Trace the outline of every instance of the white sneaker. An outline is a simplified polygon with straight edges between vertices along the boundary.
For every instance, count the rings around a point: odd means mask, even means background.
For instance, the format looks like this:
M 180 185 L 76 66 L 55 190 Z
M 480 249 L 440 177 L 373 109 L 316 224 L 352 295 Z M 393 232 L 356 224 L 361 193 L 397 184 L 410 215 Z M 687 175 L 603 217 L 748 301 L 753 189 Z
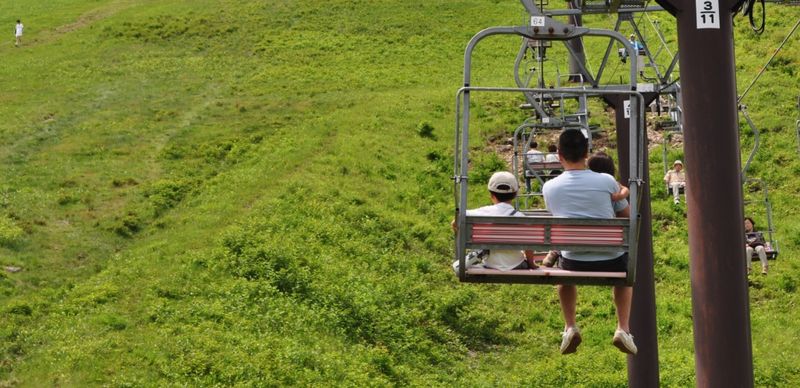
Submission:
M 614 334 L 612 344 L 625 353 L 632 354 L 636 354 L 638 350 L 634 342 L 633 336 L 630 334 L 618 329 Z
M 561 344 L 560 349 L 561 354 L 568 354 L 576 352 L 578 346 L 582 341 L 580 330 L 577 326 L 573 327 L 569 327 L 566 331 L 562 332 L 562 340 Z

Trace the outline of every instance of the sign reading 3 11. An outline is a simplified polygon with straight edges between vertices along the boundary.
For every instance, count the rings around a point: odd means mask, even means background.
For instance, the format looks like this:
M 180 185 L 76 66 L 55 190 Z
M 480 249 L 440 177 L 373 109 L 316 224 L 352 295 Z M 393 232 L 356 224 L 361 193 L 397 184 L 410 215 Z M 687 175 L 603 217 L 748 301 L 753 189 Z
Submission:
M 720 29 L 719 18 L 719 4 L 718 0 L 695 0 L 696 4 L 697 29 Z

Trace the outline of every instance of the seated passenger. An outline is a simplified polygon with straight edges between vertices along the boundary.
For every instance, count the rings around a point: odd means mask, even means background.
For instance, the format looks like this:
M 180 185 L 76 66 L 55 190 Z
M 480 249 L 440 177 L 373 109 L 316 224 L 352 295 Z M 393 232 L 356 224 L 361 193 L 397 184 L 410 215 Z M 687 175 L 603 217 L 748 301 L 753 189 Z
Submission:
M 668 171 L 666 175 L 664 176 L 664 180 L 667 185 L 668 189 L 672 191 L 674 201 L 675 205 L 680 203 L 680 189 L 685 189 L 686 185 L 686 178 L 685 173 L 683 170 L 683 163 L 679 160 L 675 160 L 673 164 L 673 169 Z
M 556 145 L 552 144 L 548 146 L 548 152 L 545 156 L 545 160 L 543 160 L 547 163 L 550 163 L 559 162 Z
M 645 55 L 644 49 L 644 45 L 636 39 L 636 38 L 635 34 L 630 34 L 629 38 L 629 42 L 637 53 L 639 55 Z
M 545 154 L 544 163 L 557 163 L 559 162 L 557 153 L 557 149 L 556 145 L 552 144 L 548 146 L 548 153 Z M 545 170 L 542 172 L 549 178 L 554 177 L 561 173 L 561 168 L 557 169 L 553 169 Z
M 527 163 L 540 163 L 544 162 L 544 154 L 538 150 L 538 143 L 535 141 L 531 141 L 530 145 L 530 149 L 526 153 L 526 159 Z
M 768 271 L 768 263 L 766 251 L 764 246 L 765 242 L 762 233 L 755 231 L 755 224 L 751 217 L 745 217 L 744 222 L 746 246 L 745 244 L 746 254 L 746 259 L 748 274 L 751 270 L 751 264 L 754 251 L 759 258 L 762 266 L 762 274 L 766 275 Z
M 597 151 L 587 160 L 587 167 L 594 172 L 607 174 L 611 176 L 612 178 L 615 177 L 615 164 L 612 157 L 601 151 Z M 629 194 L 629 189 L 625 186 L 619 183 L 620 191 L 611 195 L 611 200 L 614 202 L 625 200 Z M 630 213 L 620 214 L 623 212 L 618 212 L 617 217 L 628 217 Z
M 615 174 L 615 164 L 613 159 L 604 152 L 599 151 L 591 155 L 587 161 L 587 165 L 590 170 L 599 173 L 607 174 L 614 178 Z M 616 213 L 616 217 L 629 217 L 630 210 L 626 203 L 616 203 L 627 199 L 630 190 L 625 186 L 620 184 L 620 191 L 616 193 L 611 194 L 611 201 L 615 203 L 614 207 L 623 207 L 624 209 Z M 550 267 L 554 266 L 560 256 L 559 251 L 550 251 L 545 257 L 542 262 L 544 266 Z
M 494 173 L 489 180 L 488 188 L 492 205 L 466 211 L 466 216 L 511 216 L 524 217 L 525 215 L 515 209 L 512 203 L 519 189 L 519 185 L 515 176 L 508 171 Z M 533 252 L 528 250 L 524 251 L 514 250 L 496 250 L 492 249 L 486 254 L 483 263 L 485 267 L 502 270 L 537 268 L 533 261 Z M 458 229 L 454 219 L 451 224 L 453 231 Z
M 642 43 L 637 40 L 635 34 L 631 34 L 629 37 L 629 41 L 637 55 L 637 66 L 640 76 L 644 76 L 643 72 L 645 65 L 645 56 L 646 54 L 645 47 Z
M 558 150 L 559 159 L 566 170 L 560 175 L 544 184 L 543 191 L 546 206 L 555 217 L 601 218 L 614 218 L 616 212 L 624 211 L 623 207 L 628 207 L 627 201 L 612 203 L 610 196 L 619 191 L 619 185 L 612 177 L 585 169 L 588 152 L 588 140 L 581 132 L 573 130 L 564 130 L 559 137 Z M 628 252 L 576 251 L 562 251 L 561 265 L 563 269 L 574 271 L 592 271 L 627 272 Z M 611 343 L 623 352 L 636 355 L 637 349 L 630 331 L 629 322 L 632 293 L 632 287 L 624 286 L 613 286 L 613 293 L 618 323 Z M 581 334 L 576 322 L 577 289 L 575 285 L 559 285 L 558 292 L 565 323 L 560 350 L 562 354 L 574 353 L 581 341 Z

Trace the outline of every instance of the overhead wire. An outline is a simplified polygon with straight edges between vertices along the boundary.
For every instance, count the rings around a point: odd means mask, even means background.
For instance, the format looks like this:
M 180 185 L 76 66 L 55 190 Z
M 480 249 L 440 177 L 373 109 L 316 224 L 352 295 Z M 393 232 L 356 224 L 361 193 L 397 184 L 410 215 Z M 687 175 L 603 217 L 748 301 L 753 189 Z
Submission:
M 769 59 L 739 98 L 738 101 L 740 103 L 765 71 L 771 62 L 777 55 L 785 44 L 798 28 L 800 25 L 800 18 L 794 26 L 781 43 Z

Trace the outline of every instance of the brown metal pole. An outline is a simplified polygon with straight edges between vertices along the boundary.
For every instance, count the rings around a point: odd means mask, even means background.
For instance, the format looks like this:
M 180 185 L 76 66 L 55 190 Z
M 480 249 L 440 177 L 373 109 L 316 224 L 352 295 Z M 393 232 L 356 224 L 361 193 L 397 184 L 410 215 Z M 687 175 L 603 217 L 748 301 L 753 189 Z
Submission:
M 748 293 L 744 252 L 742 189 L 739 172 L 741 164 L 739 150 L 737 102 L 731 8 L 734 2 L 730 0 L 719 0 L 719 28 L 698 29 L 697 5 L 694 0 L 658 0 L 665 8 L 674 10 L 677 17 L 684 127 L 684 144 L 687 181 L 686 196 L 687 207 L 697 387 L 753 387 L 753 375 Z
M 628 385 L 635 388 L 644 387 L 659 387 L 659 371 L 656 314 L 654 279 L 654 266 L 652 242 L 651 211 L 647 144 L 645 144 L 643 178 L 645 184 L 641 186 L 642 194 L 639 211 L 640 217 L 640 229 L 638 243 L 637 271 L 633 294 L 630 322 L 631 332 L 634 336 L 638 349 L 637 355 L 628 357 Z M 636 160 L 631 160 L 628 150 L 629 128 L 629 119 L 624 117 L 623 101 L 625 97 L 613 97 L 606 100 L 615 108 L 616 116 L 617 144 L 620 178 L 623 182 L 627 182 L 629 178 L 629 163 L 636 163 Z M 657 95 L 645 95 L 645 107 L 654 99 Z

